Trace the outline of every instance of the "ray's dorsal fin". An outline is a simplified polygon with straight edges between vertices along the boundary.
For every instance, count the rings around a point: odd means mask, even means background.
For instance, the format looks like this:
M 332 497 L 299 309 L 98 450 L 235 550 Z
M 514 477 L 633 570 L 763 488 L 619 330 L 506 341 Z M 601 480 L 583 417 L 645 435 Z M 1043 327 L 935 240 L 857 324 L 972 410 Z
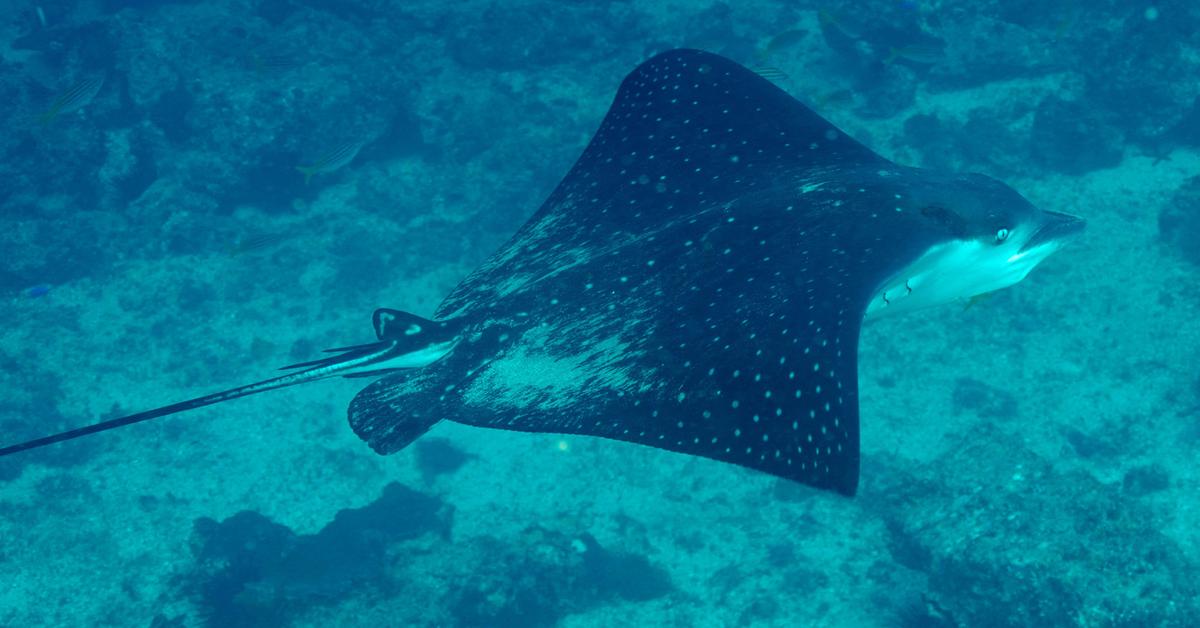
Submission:
M 373 313 L 372 320 L 376 335 L 379 340 L 402 340 L 407 343 L 424 342 L 424 339 L 433 336 L 445 337 L 457 335 L 462 328 L 462 322 L 455 320 L 444 320 L 436 321 L 428 319 L 403 311 L 385 308 L 379 308 Z

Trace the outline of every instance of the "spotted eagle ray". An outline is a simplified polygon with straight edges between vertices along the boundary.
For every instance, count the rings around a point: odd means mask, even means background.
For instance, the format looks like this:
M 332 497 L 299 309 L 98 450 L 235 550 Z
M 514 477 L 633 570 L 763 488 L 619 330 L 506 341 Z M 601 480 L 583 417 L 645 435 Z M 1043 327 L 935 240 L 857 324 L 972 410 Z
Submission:
M 900 166 L 872 152 L 761 76 L 727 59 L 699 50 L 674 50 L 650 58 L 625 78 L 602 124 L 577 162 L 533 217 L 503 247 L 452 291 L 430 319 L 387 308 L 373 315 L 376 342 L 330 350 L 330 357 L 287 367 L 287 375 L 0 449 L 4 455 L 265 391 L 336 376 L 378 378 L 355 396 L 347 411 L 353 430 L 379 454 L 397 453 L 442 420 L 508 430 L 600 436 L 733 463 L 813 486 L 853 495 L 859 475 L 858 341 L 863 320 L 972 297 L 1016 284 L 1085 223 L 1075 216 L 1037 209 L 1009 186 L 983 175 L 946 173 Z

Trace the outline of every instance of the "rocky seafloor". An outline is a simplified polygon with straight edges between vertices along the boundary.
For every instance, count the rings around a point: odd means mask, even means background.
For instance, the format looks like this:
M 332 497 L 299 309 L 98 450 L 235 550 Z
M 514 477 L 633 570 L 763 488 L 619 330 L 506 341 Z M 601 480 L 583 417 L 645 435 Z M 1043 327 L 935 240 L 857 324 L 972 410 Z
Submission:
M 708 49 L 754 67 L 879 152 L 902 163 L 983 172 L 1009 182 L 1040 207 L 1084 215 L 1089 231 L 1018 286 L 969 307 L 949 307 L 870 325 L 862 338 L 863 483 L 852 501 L 723 464 L 598 439 L 507 433 L 440 424 L 420 444 L 389 458 L 372 454 L 344 425 L 345 405 L 362 381 L 336 381 L 257 397 L 0 461 L 0 625 L 827 626 L 1200 626 L 1200 474 L 1194 462 L 1200 441 L 1200 100 L 1200 7 L 1188 2 L 609 2 L 350 2 L 280 0 L 165 3 L 98 0 L 16 3 L 0 19 L 0 377 L 0 441 L 6 443 L 260 379 L 277 367 L 370 338 L 369 312 L 380 305 L 429 314 L 443 295 L 512 233 L 551 190 L 593 133 L 623 75 L 652 53 L 679 45 Z M 349 145 L 357 152 L 343 165 L 328 160 Z

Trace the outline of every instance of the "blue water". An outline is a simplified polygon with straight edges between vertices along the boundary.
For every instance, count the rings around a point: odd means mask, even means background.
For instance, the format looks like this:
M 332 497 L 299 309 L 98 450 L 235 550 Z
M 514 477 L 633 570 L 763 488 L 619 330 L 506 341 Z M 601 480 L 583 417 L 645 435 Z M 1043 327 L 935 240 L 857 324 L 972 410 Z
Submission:
M 0 626 L 1200 626 L 1200 473 L 1193 461 L 1200 441 L 1200 152 L 1200 10 L 1188 2 L 611 2 L 337 2 L 330 0 L 176 2 L 11 2 L 0 28 L 0 446 L 272 376 L 278 366 L 313 359 L 322 349 L 371 342 L 370 311 L 385 305 L 429 316 L 445 295 L 514 233 L 566 173 L 599 124 L 623 76 L 656 52 L 683 46 L 716 52 L 756 70 L 882 155 L 908 165 L 986 173 L 1010 184 L 1039 207 L 1086 216 L 1089 230 L 1014 287 L 980 300 L 881 321 L 864 328 L 860 353 L 863 478 L 853 499 L 714 461 L 596 438 L 487 430 L 442 422 L 409 449 L 385 458 L 372 453 L 345 424 L 346 404 L 366 382 L 330 379 L 0 459 Z

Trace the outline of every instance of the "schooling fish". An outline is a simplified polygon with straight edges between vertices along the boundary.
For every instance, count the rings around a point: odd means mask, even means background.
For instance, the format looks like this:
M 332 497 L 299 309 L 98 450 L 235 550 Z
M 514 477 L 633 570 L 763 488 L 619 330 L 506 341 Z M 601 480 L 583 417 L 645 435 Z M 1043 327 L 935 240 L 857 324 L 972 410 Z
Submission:
M 101 72 L 86 76 L 58 94 L 47 110 L 40 115 L 39 120 L 42 125 L 48 125 L 60 115 L 81 109 L 92 101 L 104 84 L 106 77 L 105 73 Z
M 37 284 L 28 288 L 23 291 L 26 296 L 32 299 L 36 299 L 45 296 L 51 292 L 54 286 L 44 283 Z
M 789 29 L 771 37 L 761 51 L 761 58 L 768 59 L 777 54 L 802 42 L 808 35 L 807 31 L 800 29 Z
M 946 48 L 943 42 L 933 43 L 911 44 L 899 47 L 890 48 L 888 56 L 884 59 L 883 64 L 892 64 L 899 60 L 905 60 L 920 65 L 936 65 L 944 61 L 947 56 Z
M 430 320 L 387 308 L 374 312 L 375 342 L 338 349 L 281 377 L 1 449 L 7 454 L 235 398 L 333 376 L 377 377 L 350 402 L 349 420 L 353 430 L 381 455 L 400 451 L 441 420 L 501 429 L 601 436 L 734 463 L 817 487 L 854 494 L 859 472 L 857 349 L 862 320 L 967 298 L 1015 284 L 1085 224 L 1077 217 L 1039 210 L 1006 185 L 986 176 L 953 174 L 899 166 L 870 151 L 761 76 L 720 56 L 693 50 L 676 50 L 653 57 L 628 75 L 590 145 L 544 204 L 502 249 L 451 292 Z
M 755 73 L 764 78 L 773 82 L 779 82 L 787 80 L 789 76 L 785 71 L 773 66 L 754 66 L 749 69 Z
M 365 142 L 355 140 L 341 143 L 311 164 L 298 166 L 296 169 L 304 175 L 306 184 L 308 184 L 312 177 L 317 174 L 331 173 L 351 163 L 357 156 L 361 149 L 365 146 Z
M 822 9 L 818 11 L 818 22 L 823 31 L 828 32 L 835 32 L 846 38 L 853 40 L 859 40 L 863 38 L 867 30 L 866 25 L 850 17 L 843 15 L 839 15 L 829 10 Z

